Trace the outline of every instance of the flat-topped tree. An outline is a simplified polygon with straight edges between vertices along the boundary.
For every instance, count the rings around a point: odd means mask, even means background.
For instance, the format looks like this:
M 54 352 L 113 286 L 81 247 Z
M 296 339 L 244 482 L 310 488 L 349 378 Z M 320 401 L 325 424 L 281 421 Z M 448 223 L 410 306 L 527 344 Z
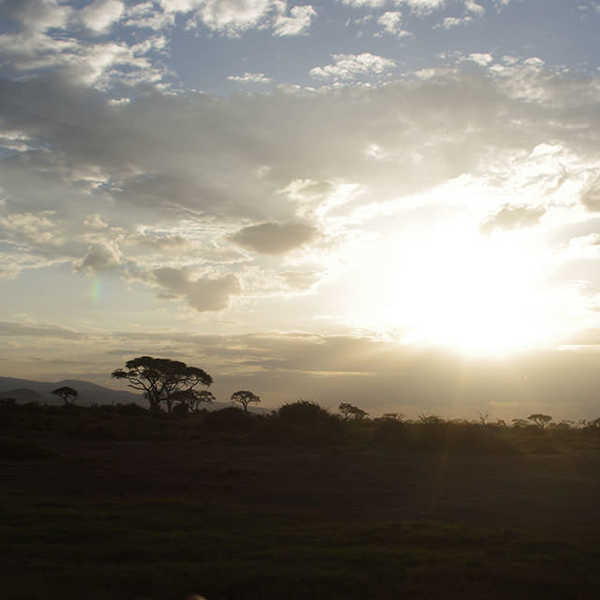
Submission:
M 67 386 L 62 386 L 52 391 L 51 393 L 61 398 L 66 406 L 71 405 L 74 399 L 78 396 L 78 392 L 74 388 Z
M 177 399 L 177 395 L 188 394 L 199 385 L 210 386 L 213 380 L 211 376 L 200 368 L 188 366 L 183 362 L 160 358 L 155 358 L 148 356 L 143 356 L 127 361 L 124 369 L 118 369 L 112 372 L 112 377 L 118 379 L 124 379 L 129 382 L 128 386 L 132 388 L 143 392 L 150 405 L 152 411 L 157 412 L 161 411 L 161 403 L 165 402 L 168 413 L 172 412 L 173 404 Z
M 243 408 L 245 412 L 248 412 L 248 405 L 251 403 L 260 403 L 260 397 L 256 395 L 252 392 L 247 390 L 240 390 L 232 394 L 231 400 L 240 404 Z

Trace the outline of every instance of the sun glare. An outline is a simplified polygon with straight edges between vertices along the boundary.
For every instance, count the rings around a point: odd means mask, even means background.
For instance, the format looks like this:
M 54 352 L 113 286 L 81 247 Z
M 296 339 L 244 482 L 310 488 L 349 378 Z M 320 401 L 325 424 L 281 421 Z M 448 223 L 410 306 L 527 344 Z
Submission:
M 349 307 L 353 322 L 383 330 L 399 330 L 399 337 L 406 343 L 445 346 L 465 354 L 476 355 L 501 355 L 551 344 L 564 332 L 566 306 L 574 307 L 572 292 L 551 288 L 547 282 L 548 270 L 552 263 L 550 251 L 536 238 L 521 231 L 499 232 L 488 235 L 460 224 L 446 225 L 399 240 L 387 240 L 362 257 L 366 279 L 366 292 L 357 294 L 358 304 Z

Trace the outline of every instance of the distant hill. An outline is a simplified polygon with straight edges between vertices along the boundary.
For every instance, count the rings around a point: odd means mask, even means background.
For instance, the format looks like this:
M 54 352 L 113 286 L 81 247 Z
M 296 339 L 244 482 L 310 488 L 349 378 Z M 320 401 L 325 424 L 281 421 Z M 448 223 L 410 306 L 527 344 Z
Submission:
M 84 380 L 64 380 L 56 382 L 45 382 L 5 377 L 0 377 L 0 399 L 7 398 L 15 398 L 18 403 L 35 402 L 61 406 L 64 402 L 50 392 L 64 385 L 78 390 L 78 396 L 75 400 L 75 404 L 86 406 L 94 404 L 125 404 L 134 403 L 146 407 L 147 403 L 141 394 L 111 389 Z M 202 406 L 209 410 L 218 410 L 235 405 L 230 402 L 216 402 Z M 249 407 L 250 411 L 259 414 L 269 413 L 271 409 L 260 407 Z
M 126 391 L 113 390 L 90 382 L 79 380 L 66 380 L 55 382 L 45 382 L 5 377 L 0 377 L 0 398 L 15 398 L 19 403 L 26 402 L 37 402 L 51 404 L 62 404 L 62 400 L 51 393 L 54 389 L 64 386 L 72 387 L 78 391 L 78 396 L 75 403 L 86 406 L 93 404 L 122 404 L 135 403 L 143 406 L 147 404 L 141 394 L 136 394 Z

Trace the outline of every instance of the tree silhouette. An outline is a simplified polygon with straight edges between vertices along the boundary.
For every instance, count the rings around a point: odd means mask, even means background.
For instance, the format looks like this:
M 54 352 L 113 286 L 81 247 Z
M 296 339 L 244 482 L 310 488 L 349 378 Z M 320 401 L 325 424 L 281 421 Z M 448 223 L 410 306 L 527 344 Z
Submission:
M 339 405 L 339 409 L 343 416 L 345 420 L 352 418 L 356 420 L 361 420 L 369 414 L 367 412 L 359 408 L 348 403 L 342 403 Z
M 552 421 L 552 416 L 539 413 L 541 414 L 536 414 L 529 415 L 528 420 L 532 421 L 535 425 L 541 429 L 544 429 L 546 425 Z
M 72 405 L 73 401 L 78 395 L 77 390 L 68 386 L 62 386 L 52 391 L 51 393 L 59 397 L 63 400 L 65 406 Z
M 257 403 L 261 401 L 259 396 L 255 395 L 253 392 L 246 390 L 239 390 L 232 394 L 231 401 L 241 404 L 245 412 L 248 412 L 248 405 L 251 403 Z
M 200 368 L 188 366 L 183 362 L 160 358 L 155 358 L 148 356 L 143 356 L 127 361 L 124 369 L 118 369 L 112 372 L 112 377 L 118 379 L 124 379 L 129 382 L 128 386 L 139 391 L 143 391 L 152 411 L 157 412 L 161 411 L 161 403 L 166 403 L 167 412 L 171 413 L 178 395 L 191 393 L 199 385 L 210 386 L 213 380 L 211 376 Z
M 189 390 L 178 391 L 171 395 L 172 402 L 177 402 L 179 406 L 185 406 L 188 412 L 199 412 L 201 403 L 211 403 L 216 400 L 215 396 L 208 390 L 199 390 L 191 389 Z

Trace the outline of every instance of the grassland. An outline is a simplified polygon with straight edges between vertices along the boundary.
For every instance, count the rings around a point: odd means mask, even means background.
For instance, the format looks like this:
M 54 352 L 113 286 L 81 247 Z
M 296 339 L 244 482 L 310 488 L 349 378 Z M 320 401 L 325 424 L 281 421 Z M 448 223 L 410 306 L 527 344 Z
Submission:
M 188 592 L 203 593 L 209 600 L 305 598 L 596 598 L 600 592 L 600 440 L 597 430 L 547 431 L 464 424 L 345 423 L 321 416 L 312 421 L 249 417 L 232 413 L 219 416 L 155 417 L 135 411 L 21 408 L 0 411 L 2 597 L 9 599 L 183 599 Z

